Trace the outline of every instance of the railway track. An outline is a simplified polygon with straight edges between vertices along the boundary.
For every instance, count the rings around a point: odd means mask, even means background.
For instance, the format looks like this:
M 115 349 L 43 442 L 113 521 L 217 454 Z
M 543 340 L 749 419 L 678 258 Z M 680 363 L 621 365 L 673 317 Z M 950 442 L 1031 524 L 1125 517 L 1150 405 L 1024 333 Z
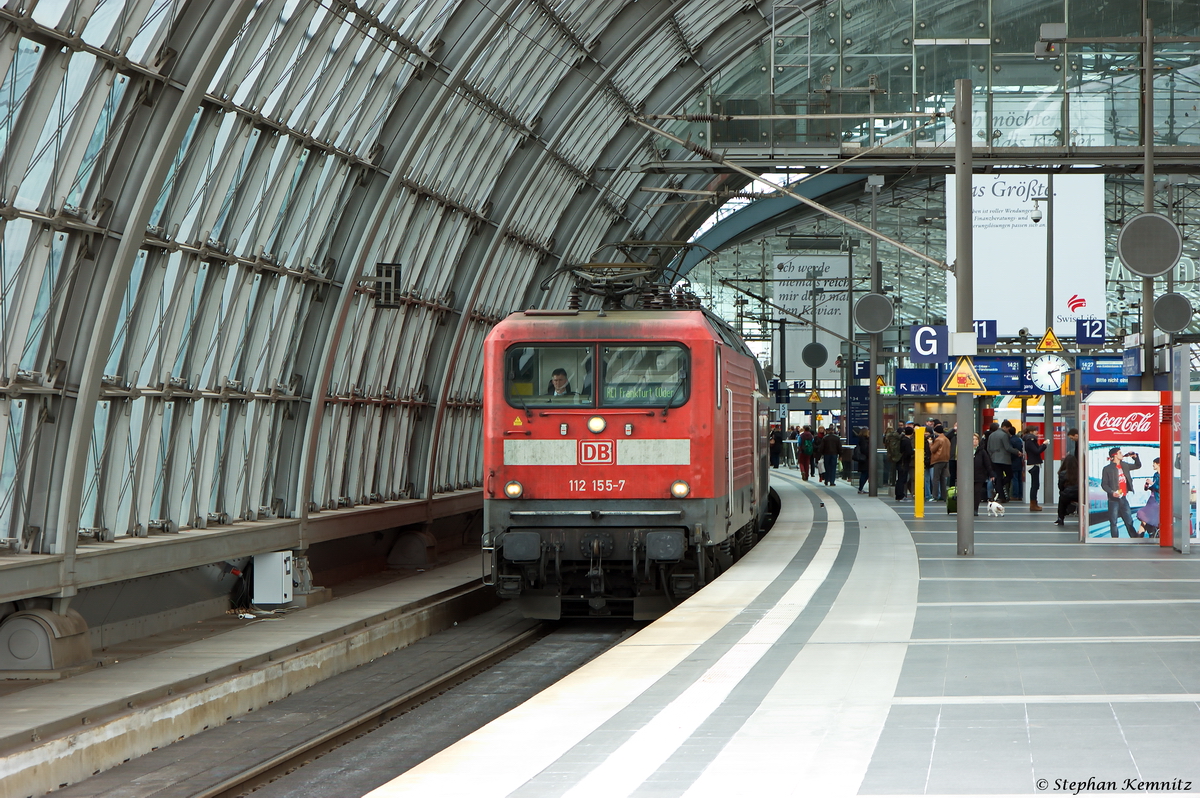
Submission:
M 368 734 L 409 711 L 473 677 L 528 646 L 547 633 L 548 624 L 539 624 L 520 632 L 491 649 L 401 695 L 395 696 L 324 731 L 318 735 L 203 790 L 190 794 L 196 798 L 231 798 L 244 795 L 335 750 L 348 742 Z
M 443 614 L 444 630 L 256 710 L 105 771 L 55 793 L 65 798 L 208 798 L 253 794 L 258 798 L 296 798 L 363 795 L 541 691 L 637 629 L 629 622 L 567 623 L 524 620 L 510 603 L 495 606 L 494 588 L 479 588 L 486 596 L 469 590 L 448 596 L 428 609 Z

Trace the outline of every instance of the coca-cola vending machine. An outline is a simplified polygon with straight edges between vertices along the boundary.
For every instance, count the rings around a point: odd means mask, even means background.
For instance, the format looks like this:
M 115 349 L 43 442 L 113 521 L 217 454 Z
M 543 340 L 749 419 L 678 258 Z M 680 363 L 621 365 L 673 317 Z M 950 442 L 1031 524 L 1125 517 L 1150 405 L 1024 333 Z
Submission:
M 1079 447 L 1081 487 L 1079 510 L 1081 539 L 1087 542 L 1116 542 L 1157 541 L 1159 527 L 1158 474 L 1160 452 L 1159 393 L 1144 391 L 1096 391 L 1089 395 L 1084 405 Z

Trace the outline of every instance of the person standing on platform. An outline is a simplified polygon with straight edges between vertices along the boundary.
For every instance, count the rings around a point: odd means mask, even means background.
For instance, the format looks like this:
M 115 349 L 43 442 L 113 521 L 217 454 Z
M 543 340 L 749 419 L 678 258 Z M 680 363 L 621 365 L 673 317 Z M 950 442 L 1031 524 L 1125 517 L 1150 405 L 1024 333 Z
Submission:
M 1108 450 L 1109 463 L 1101 470 L 1101 487 L 1107 495 L 1109 516 L 1110 534 L 1112 538 L 1118 538 L 1117 518 L 1120 517 L 1132 538 L 1140 538 L 1144 536 L 1134 525 L 1131 510 L 1126 497 L 1132 486 L 1132 471 L 1142 468 L 1138 454 L 1132 451 L 1122 454 L 1119 447 L 1114 447 Z M 1123 461 L 1127 458 L 1132 460 L 1132 466 Z
M 769 452 L 771 467 L 774 469 L 778 469 L 783 446 L 784 437 L 782 431 L 777 427 L 773 427 L 770 436 Z
M 913 430 L 909 427 L 904 427 L 899 442 L 900 455 L 896 463 L 896 472 L 895 495 L 897 501 L 902 501 L 906 499 L 909 475 L 913 464 L 914 455 Z
M 948 477 L 948 486 L 957 486 L 957 444 L 958 424 L 956 421 L 951 430 L 947 435 L 950 445 L 950 454 L 947 471 Z
M 812 470 L 812 464 L 814 452 L 814 438 L 810 425 L 805 425 L 799 435 L 797 442 L 797 455 L 799 466 L 803 480 L 808 481 Z
M 821 454 L 822 452 L 824 470 L 822 474 L 822 481 L 829 486 L 836 485 L 838 462 L 842 446 L 842 441 L 836 433 L 835 428 L 831 426 L 827 431 L 822 441 Z
M 980 445 L 980 435 L 976 432 L 973 436 L 974 449 L 973 468 L 974 498 L 974 515 L 978 517 L 980 501 L 984 500 L 986 481 L 995 477 L 993 466 L 986 447 Z
M 853 458 L 859 470 L 859 479 L 858 494 L 864 493 L 864 488 L 868 481 L 869 475 L 869 460 L 870 456 L 869 443 L 869 429 L 864 427 L 858 430 L 857 442 L 854 451 Z
M 1020 455 L 1020 451 L 1012 446 L 1010 437 L 1000 426 L 997 422 L 992 422 L 987 437 L 985 448 L 990 461 L 994 475 L 995 500 L 1004 505 L 1008 500 L 1008 487 L 1014 454 Z
M 1040 443 L 1035 429 L 1027 428 L 1023 439 L 1026 458 L 1029 469 L 1029 493 L 1030 503 L 1029 508 L 1031 512 L 1039 512 L 1043 509 L 1038 503 L 1038 493 L 1040 485 L 1040 473 L 1043 462 L 1043 454 L 1046 449 L 1046 443 Z
M 882 478 L 882 485 L 895 485 L 895 476 L 896 464 L 900 458 L 900 443 L 901 435 L 899 429 L 888 429 L 883 438 L 883 443 L 886 453 L 884 460 L 884 468 L 885 472 Z
M 1063 526 L 1073 504 L 1077 504 L 1079 497 L 1079 475 L 1078 458 L 1073 448 L 1066 455 L 1060 465 L 1058 476 L 1059 500 L 1055 525 Z
M 1013 453 L 1010 474 L 1010 496 L 1019 499 L 1024 498 L 1025 468 L 1024 442 L 1013 425 L 1006 421 L 1002 427 L 1009 435 L 1011 447 L 1018 451 Z
M 932 483 L 932 467 L 931 446 L 935 436 L 934 431 L 940 422 L 937 419 L 931 418 L 926 421 L 924 438 L 925 446 L 924 462 L 925 470 L 924 477 L 925 495 L 928 500 L 935 495 L 935 490 Z
M 950 455 L 950 442 L 943 429 L 940 424 L 934 427 L 934 437 L 930 444 L 931 478 L 930 500 L 935 501 L 945 501 L 947 492 L 948 470 Z

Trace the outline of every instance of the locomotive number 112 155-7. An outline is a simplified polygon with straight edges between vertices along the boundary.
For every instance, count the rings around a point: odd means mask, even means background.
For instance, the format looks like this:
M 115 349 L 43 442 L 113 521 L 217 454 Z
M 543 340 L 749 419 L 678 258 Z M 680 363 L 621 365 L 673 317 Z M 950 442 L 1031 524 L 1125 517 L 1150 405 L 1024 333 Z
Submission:
M 603 480 L 599 479 L 593 480 L 573 479 L 569 481 L 569 491 L 578 491 L 615 492 L 623 491 L 627 480 Z

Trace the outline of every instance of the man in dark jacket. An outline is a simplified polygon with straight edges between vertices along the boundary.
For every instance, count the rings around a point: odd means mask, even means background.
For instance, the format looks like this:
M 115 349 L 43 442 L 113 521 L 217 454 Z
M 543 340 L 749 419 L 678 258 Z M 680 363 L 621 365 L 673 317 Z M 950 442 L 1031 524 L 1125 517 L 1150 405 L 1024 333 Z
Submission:
M 824 471 L 821 476 L 824 483 L 830 486 L 836 485 L 838 459 L 841 453 L 842 443 L 840 438 L 836 433 L 835 428 L 831 426 L 826 432 L 821 444 L 824 463 Z
M 951 430 L 946 433 L 950 443 L 950 458 L 948 464 L 948 486 L 957 486 L 957 464 L 958 450 L 957 446 L 958 422 L 956 421 Z
M 859 478 L 858 493 L 862 494 L 869 477 L 869 460 L 871 455 L 869 445 L 869 429 L 864 427 L 858 430 L 856 445 L 854 449 L 853 459 L 856 463 L 859 470 Z
M 1042 510 L 1038 502 L 1038 493 L 1040 485 L 1040 472 L 1043 461 L 1043 454 L 1047 447 L 1045 442 L 1039 443 L 1038 436 L 1034 429 L 1030 428 L 1025 431 L 1023 440 L 1027 463 L 1029 467 L 1029 481 L 1028 479 L 1030 504 L 1029 508 L 1031 512 L 1038 512 Z
M 913 463 L 914 454 L 913 431 L 911 427 L 904 427 L 899 441 L 900 453 L 900 459 L 895 463 L 896 470 L 895 496 L 897 501 L 903 501 L 906 497 L 906 492 L 909 477 Z
M 1133 538 L 1143 537 L 1143 533 L 1137 531 L 1126 496 L 1133 485 L 1132 471 L 1141 468 L 1140 458 L 1136 452 L 1126 452 L 1123 456 L 1118 446 L 1108 450 L 1109 463 L 1101 470 L 1101 487 L 1106 493 L 1108 500 L 1110 535 L 1114 538 L 1118 538 L 1117 520 L 1118 514 Z M 1133 465 L 1125 463 L 1124 458 L 1132 459 Z
M 985 448 L 992 465 L 995 476 L 993 480 L 996 501 L 1002 504 L 1008 502 L 1008 484 L 1011 478 L 1011 470 L 1015 455 L 1020 456 L 1021 450 L 1014 447 L 1011 442 L 1010 436 L 1000 426 L 997 422 L 993 422 L 989 430 L 985 444 Z
M 883 435 L 883 445 L 888 455 L 882 460 L 885 466 L 880 485 L 889 485 L 894 484 L 895 468 L 900 456 L 900 431 L 896 429 L 890 429 Z
M 973 439 L 975 448 L 973 461 L 974 507 L 974 515 L 978 516 L 979 505 L 986 495 L 986 480 L 995 478 L 995 471 L 985 446 L 980 446 L 980 436 L 975 432 Z
M 772 428 L 770 436 L 769 452 L 771 467 L 776 469 L 779 467 L 781 452 L 782 454 L 784 436 L 782 432 L 779 428 Z

